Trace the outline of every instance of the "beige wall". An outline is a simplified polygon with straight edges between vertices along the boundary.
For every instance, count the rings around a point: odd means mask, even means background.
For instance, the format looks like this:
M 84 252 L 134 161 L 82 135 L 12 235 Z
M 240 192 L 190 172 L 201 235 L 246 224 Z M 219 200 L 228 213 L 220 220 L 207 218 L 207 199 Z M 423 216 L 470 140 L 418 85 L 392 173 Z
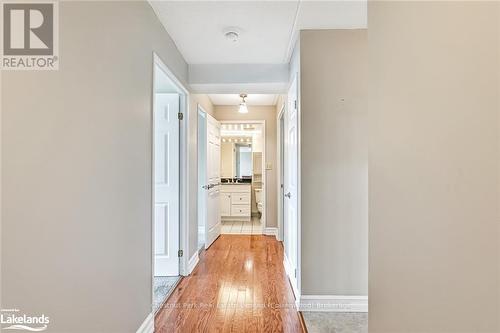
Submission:
M 197 171 L 198 165 L 197 161 L 198 141 L 197 135 L 198 121 L 198 104 L 209 114 L 213 116 L 214 114 L 214 108 L 208 96 L 204 94 L 190 94 L 190 103 L 189 108 L 190 112 L 189 125 L 189 186 L 190 193 L 189 204 L 189 246 L 188 253 L 190 258 L 198 251 L 198 216 L 197 201 L 198 187 L 204 184 L 198 184 L 198 175 Z
M 153 55 L 154 50 L 183 82 L 187 76 L 187 65 L 147 2 L 60 2 L 60 69 L 56 71 L 2 72 L 2 138 L 2 235 L 1 242 L 2 284 L 1 308 L 17 308 L 28 314 L 44 314 L 52 319 L 47 332 L 135 332 L 151 310 L 152 277 L 151 252 L 152 247 L 151 212 L 151 114 Z
M 370 223 L 369 293 L 370 305 L 370 333 L 406 332 L 499 332 L 499 210 L 499 76 L 499 3 L 455 2 L 371 2 L 369 7 L 370 103 L 369 215 Z
M 232 178 L 236 176 L 234 171 L 235 167 L 235 143 L 229 142 L 222 142 L 220 146 L 221 150 L 220 157 L 221 155 L 221 165 L 220 169 L 221 173 L 221 178 Z
M 215 118 L 220 121 L 229 120 L 266 120 L 266 163 L 271 163 L 272 169 L 266 171 L 266 219 L 267 227 L 277 227 L 277 183 L 276 134 L 276 119 L 277 115 L 275 106 L 248 106 L 249 113 L 245 114 L 238 113 L 238 106 L 215 106 Z
M 300 42 L 301 106 L 301 233 L 301 270 L 302 274 L 301 293 L 305 295 L 367 295 L 368 281 L 368 147 L 366 131 L 367 105 L 367 30 L 330 30 L 312 31 L 301 31 Z

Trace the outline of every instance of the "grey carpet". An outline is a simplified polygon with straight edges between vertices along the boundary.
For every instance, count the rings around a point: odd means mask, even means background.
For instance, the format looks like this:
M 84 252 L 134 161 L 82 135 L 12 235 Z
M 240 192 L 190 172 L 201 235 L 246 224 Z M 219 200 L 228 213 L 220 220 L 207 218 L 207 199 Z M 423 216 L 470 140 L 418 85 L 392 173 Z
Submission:
M 310 312 L 306 311 L 302 313 L 307 329 L 309 333 L 368 333 L 368 313 L 351 313 L 329 312 Z
M 163 277 L 155 276 L 154 279 L 154 296 L 153 311 L 156 312 L 163 303 L 170 293 L 173 288 L 180 277 L 176 276 L 172 277 Z

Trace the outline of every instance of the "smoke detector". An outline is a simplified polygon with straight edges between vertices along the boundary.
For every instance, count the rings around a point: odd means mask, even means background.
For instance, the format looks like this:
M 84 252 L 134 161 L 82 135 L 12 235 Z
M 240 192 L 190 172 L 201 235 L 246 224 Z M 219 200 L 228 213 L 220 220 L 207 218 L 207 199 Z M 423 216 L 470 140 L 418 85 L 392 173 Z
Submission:
M 224 30 L 224 35 L 226 39 L 234 43 L 238 41 L 239 40 L 240 32 L 238 28 L 232 27 Z

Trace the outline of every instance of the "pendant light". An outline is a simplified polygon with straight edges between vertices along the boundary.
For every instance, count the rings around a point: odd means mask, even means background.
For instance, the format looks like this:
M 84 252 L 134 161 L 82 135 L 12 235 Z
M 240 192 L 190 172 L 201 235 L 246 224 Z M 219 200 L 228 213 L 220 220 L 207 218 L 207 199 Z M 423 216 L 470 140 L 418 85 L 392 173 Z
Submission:
M 238 112 L 241 113 L 248 113 L 248 110 L 245 99 L 247 96 L 247 94 L 240 94 L 241 99 L 242 97 L 242 102 L 240 103 Z

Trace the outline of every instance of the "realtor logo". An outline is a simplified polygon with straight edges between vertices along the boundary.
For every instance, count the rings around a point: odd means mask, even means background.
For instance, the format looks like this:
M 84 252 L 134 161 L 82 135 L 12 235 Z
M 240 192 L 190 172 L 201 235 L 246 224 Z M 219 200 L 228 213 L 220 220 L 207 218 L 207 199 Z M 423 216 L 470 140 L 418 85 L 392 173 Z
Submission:
M 58 69 L 58 10 L 56 2 L 21 3 L 23 2 L 7 3 L 3 2 L 1 15 L 3 23 L 2 26 L 2 50 L 1 69 L 6 70 L 51 70 Z

